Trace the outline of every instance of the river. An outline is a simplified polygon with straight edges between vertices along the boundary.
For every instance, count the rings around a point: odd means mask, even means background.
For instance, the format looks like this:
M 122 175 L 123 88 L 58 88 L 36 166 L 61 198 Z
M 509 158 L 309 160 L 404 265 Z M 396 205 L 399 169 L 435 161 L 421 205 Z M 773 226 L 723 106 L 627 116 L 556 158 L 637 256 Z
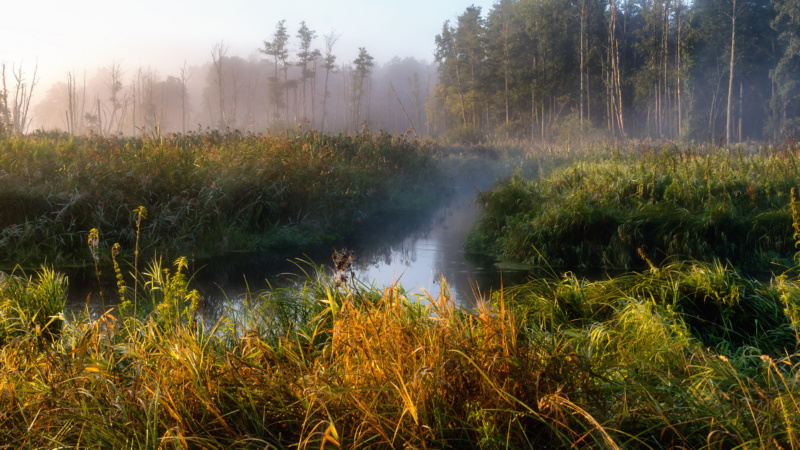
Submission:
M 475 201 L 478 191 L 488 189 L 495 178 L 485 170 L 452 177 L 439 202 L 417 213 L 395 214 L 369 221 L 352 237 L 339 244 L 318 247 L 302 252 L 229 254 L 204 261 L 190 261 L 190 272 L 194 273 L 193 286 L 198 289 L 203 299 L 204 315 L 215 316 L 230 302 L 240 302 L 247 291 L 254 292 L 272 286 L 286 285 L 298 281 L 297 275 L 320 266 L 331 272 L 333 251 L 345 248 L 355 256 L 354 272 L 361 282 L 381 287 L 399 283 L 411 297 L 428 293 L 436 297 L 441 289 L 440 282 L 444 278 L 450 293 L 460 304 L 469 307 L 480 297 L 485 298 L 489 291 L 500 288 L 501 274 L 492 261 L 468 256 L 463 246 L 469 231 L 480 213 Z M 93 273 L 73 273 L 67 311 L 83 310 L 87 306 L 94 317 L 102 311 L 95 277 Z M 104 285 L 106 306 L 115 304 L 108 299 L 117 297 L 112 281 Z M 520 274 L 506 273 L 506 282 Z

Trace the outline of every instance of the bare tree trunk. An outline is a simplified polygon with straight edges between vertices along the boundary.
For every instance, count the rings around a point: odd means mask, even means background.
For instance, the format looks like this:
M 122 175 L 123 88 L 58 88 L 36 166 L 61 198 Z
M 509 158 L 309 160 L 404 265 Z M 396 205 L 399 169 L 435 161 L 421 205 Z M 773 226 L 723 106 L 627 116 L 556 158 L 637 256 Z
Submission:
M 579 108 L 580 110 L 579 117 L 581 128 L 583 126 L 585 103 L 585 87 L 584 83 L 585 51 L 584 41 L 585 37 L 586 7 L 586 0 L 581 0 L 580 23 L 580 34 L 579 38 L 580 42 L 580 102 Z
M 736 8 L 736 0 L 731 0 L 732 8 L 731 17 L 731 40 L 729 72 L 729 77 L 726 116 L 726 144 L 730 145 L 731 131 L 731 124 L 732 120 L 731 113 L 731 104 L 734 73 L 735 47 L 735 36 Z
M 343 97 L 342 95 L 343 115 L 344 128 L 346 132 L 349 128 L 347 112 L 349 108 L 348 105 L 348 100 L 349 96 L 347 90 L 348 90 L 347 81 L 347 68 L 343 63 L 342 70 L 343 78 L 342 85 Z
M 108 99 L 111 105 L 111 113 L 109 117 L 104 131 L 100 130 L 107 135 L 112 134 L 112 130 L 116 134 L 120 127 L 121 126 L 120 119 L 117 114 L 122 109 L 122 104 L 119 95 L 122 90 L 122 80 L 121 82 L 122 72 L 119 63 L 113 61 L 109 69 L 109 84 L 110 96 Z
M 676 15 L 677 27 L 677 45 L 676 54 L 677 62 L 676 66 L 677 105 L 677 119 L 678 135 L 682 137 L 682 108 L 681 85 L 681 41 L 682 37 L 681 35 L 682 29 L 681 27 L 682 23 L 681 19 L 682 11 L 682 4 L 681 0 L 678 0 Z
M 328 88 L 328 84 L 329 74 L 330 70 L 326 68 L 323 96 L 322 113 L 322 128 L 323 134 L 326 130 L 327 126 L 326 117 L 326 113 L 327 99 L 329 95 Z
M 284 83 L 285 99 L 285 126 L 288 127 L 289 125 L 289 96 L 288 73 L 288 65 L 286 61 L 287 60 L 283 60 Z
M 317 127 L 315 113 L 315 95 L 317 79 L 316 76 L 316 65 L 317 61 L 315 57 L 312 61 L 312 69 L 313 77 L 311 77 L 310 91 L 311 93 L 311 119 L 312 129 L 316 129 Z
M 4 62 L 0 64 L 0 78 L 2 78 L 2 91 L 0 91 L 0 134 L 2 134 L 6 131 L 6 127 L 11 127 L 11 118 L 10 111 L 8 107 L 8 93 L 6 81 L 6 63 Z
M 371 105 L 372 83 L 372 79 L 371 74 L 367 78 L 367 103 L 366 114 L 364 122 L 369 130 L 369 123 L 371 112 Z
M 68 95 L 67 127 L 68 134 L 75 135 L 76 109 L 76 105 L 75 78 L 74 72 L 68 72 L 68 79 L 67 83 Z
M 432 125 L 432 120 L 435 120 L 435 115 L 429 115 L 428 103 L 430 100 L 430 65 L 426 69 L 426 75 L 425 110 L 426 136 L 431 136 L 431 124 L 435 130 L 435 121 Z
M 535 92 L 532 88 L 531 93 L 531 129 L 530 142 L 533 143 L 535 138 L 536 122 L 536 115 L 535 96 Z
M 191 76 L 191 74 L 187 72 L 186 61 L 184 61 L 184 65 L 180 70 L 181 96 L 182 127 L 182 133 L 185 134 L 186 132 L 186 107 L 187 85 L 188 81 Z
M 743 90 L 743 82 L 740 82 L 739 99 L 739 106 L 738 104 L 739 109 L 738 116 L 738 142 L 742 142 L 742 112 Z
M 446 136 L 447 132 L 448 123 L 447 116 L 447 86 L 446 79 L 443 79 L 442 88 L 442 131 Z
M 589 75 L 589 68 L 587 65 L 586 70 L 586 109 L 587 121 L 591 127 L 591 85 Z M 587 45 L 588 47 L 588 42 Z
M 29 87 L 21 63 L 17 70 L 14 64 L 11 71 L 16 83 L 13 100 L 11 106 L 9 118 L 8 95 L 5 76 L 5 64 L 3 64 L 2 75 L 3 80 L 2 105 L 2 116 L 5 116 L 5 120 L 10 122 L 11 130 L 16 133 L 25 133 L 31 121 L 28 118 L 29 107 L 35 87 L 39 80 L 37 78 L 38 62 L 34 69 L 33 76 Z
M 458 60 L 456 57 L 454 60 L 455 67 L 456 81 L 460 102 L 461 111 L 462 119 L 462 126 L 467 127 L 467 121 L 465 103 L 463 95 L 463 89 L 460 77 L 460 72 L 459 67 Z M 455 39 L 453 36 L 452 41 L 452 45 L 454 49 L 456 48 Z
M 87 90 L 86 89 L 86 72 L 84 69 L 83 78 L 83 82 L 82 99 L 81 108 L 80 112 L 78 116 L 80 120 L 80 129 L 84 132 L 86 128 L 85 121 L 85 116 L 86 94 Z
M 610 16 L 609 35 L 611 51 L 611 83 L 613 110 L 615 111 L 618 128 L 621 136 L 625 137 L 624 119 L 621 90 L 621 75 L 619 55 L 619 41 L 616 36 L 616 24 L 617 4 L 616 0 L 611 0 L 610 5 Z
M 97 114 L 98 134 L 102 135 L 103 133 L 102 120 L 102 113 L 99 96 L 97 96 L 96 99 Z
M 397 100 L 398 104 L 399 104 L 404 116 L 407 120 L 411 129 L 416 139 L 418 136 L 413 123 L 407 113 L 402 103 L 393 86 L 391 82 L 390 81 L 389 85 L 392 92 Z
M 136 134 L 136 115 L 137 93 L 137 84 L 135 81 L 132 85 L 133 104 L 132 119 L 132 127 L 133 125 L 132 135 L 135 136 Z
M 546 99 L 544 99 L 542 105 L 541 127 L 541 141 L 544 145 L 545 139 L 545 105 Z
M 509 29 L 508 18 L 504 15 L 502 16 L 503 22 L 503 58 L 504 80 L 504 92 L 506 139 L 509 137 L 509 132 L 508 128 L 510 120 L 509 107 L 508 72 L 509 59 L 508 42 L 509 36 L 508 38 Z
M 603 77 L 606 93 L 605 100 L 606 98 L 606 103 L 605 107 L 606 113 L 606 126 L 608 131 L 613 134 L 611 119 L 611 110 L 610 91 L 609 87 L 610 83 L 610 70 L 605 68 Z M 608 68 L 608 61 L 610 61 L 610 51 L 608 53 L 607 66 Z
M 228 121 L 226 117 L 225 110 L 224 85 L 224 81 L 223 60 L 227 52 L 227 48 L 222 41 L 221 41 L 213 45 L 211 53 L 212 57 L 212 60 L 216 74 L 216 78 L 218 90 L 218 95 L 220 115 L 222 123 L 218 125 L 224 125 L 229 128 Z
M 670 102 L 669 95 L 668 70 L 668 46 L 670 6 L 670 0 L 665 0 L 664 7 L 664 16 L 662 42 L 662 64 L 663 68 L 662 95 L 662 104 L 661 121 L 662 137 L 664 133 L 664 128 L 666 128 L 666 133 L 670 134 L 669 106 Z

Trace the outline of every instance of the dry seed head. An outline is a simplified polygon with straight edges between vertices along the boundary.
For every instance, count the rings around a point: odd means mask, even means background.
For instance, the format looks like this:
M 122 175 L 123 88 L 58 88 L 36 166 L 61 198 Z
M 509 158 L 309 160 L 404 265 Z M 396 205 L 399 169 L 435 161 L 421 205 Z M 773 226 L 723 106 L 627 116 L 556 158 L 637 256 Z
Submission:
M 94 228 L 90 230 L 89 235 L 87 241 L 91 251 L 92 255 L 95 260 L 98 258 L 97 253 L 99 245 L 99 234 L 98 229 Z

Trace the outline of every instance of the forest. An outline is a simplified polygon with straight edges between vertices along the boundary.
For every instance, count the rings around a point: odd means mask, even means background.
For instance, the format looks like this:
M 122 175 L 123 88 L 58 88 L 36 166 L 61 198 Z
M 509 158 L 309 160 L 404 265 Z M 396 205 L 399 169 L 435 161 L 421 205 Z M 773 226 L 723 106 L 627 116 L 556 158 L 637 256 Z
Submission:
M 0 118 L 14 131 L 59 129 L 71 133 L 132 134 L 206 129 L 260 132 L 299 128 L 330 132 L 357 132 L 364 128 L 391 133 L 444 138 L 454 142 L 480 142 L 497 138 L 551 142 L 594 137 L 677 139 L 727 143 L 793 137 L 800 108 L 798 78 L 800 74 L 800 7 L 794 0 L 700 0 L 690 3 L 679 0 L 499 0 L 488 12 L 471 5 L 453 21 L 445 21 L 435 40 L 434 62 L 398 57 L 380 64 L 362 47 L 354 61 L 343 61 L 336 56 L 337 32 L 320 36 L 303 22 L 295 30 L 281 20 L 247 58 L 231 55 L 222 40 L 210 48 L 211 61 L 192 68 L 176 60 L 177 73 L 165 75 L 144 65 L 134 70 L 115 61 L 91 74 L 70 71 L 63 82 L 54 83 L 31 108 L 37 74 L 18 66 L 3 65 L 3 89 L 0 94 Z
M 791 131 L 797 115 L 797 51 L 798 6 L 790 1 L 701 0 L 689 3 L 681 1 L 502 0 L 484 18 L 479 8 L 468 8 L 455 23 L 446 22 L 436 40 L 439 77 L 433 99 L 448 133 L 484 134 L 546 140 L 582 137 L 589 131 L 621 137 L 683 138 L 731 143 L 749 140 L 774 139 Z

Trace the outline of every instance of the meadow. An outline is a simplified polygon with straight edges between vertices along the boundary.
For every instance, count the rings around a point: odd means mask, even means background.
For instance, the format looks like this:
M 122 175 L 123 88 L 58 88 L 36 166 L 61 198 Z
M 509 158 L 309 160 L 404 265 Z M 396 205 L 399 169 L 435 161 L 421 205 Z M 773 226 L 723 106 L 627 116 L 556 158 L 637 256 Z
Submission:
M 333 269 L 299 262 L 300 284 L 254 292 L 213 320 L 202 315 L 187 257 L 177 257 L 171 266 L 151 257 L 125 262 L 108 248 L 117 281 L 117 291 L 105 294 L 119 307 L 102 315 L 64 313 L 69 280 L 46 265 L 37 271 L 17 269 L 0 277 L 0 447 L 181 448 L 757 448 L 795 448 L 800 446 L 799 366 L 800 280 L 796 276 L 800 228 L 794 148 L 726 149 L 639 145 L 621 149 L 603 145 L 578 151 L 538 149 L 491 155 L 527 168 L 480 196 L 485 213 L 470 243 L 504 258 L 544 266 L 546 275 L 495 291 L 472 307 L 457 306 L 442 279 L 440 292 L 410 297 L 401 286 L 371 287 L 355 279 L 349 253 L 336 253 Z M 548 247 L 529 237 L 507 237 L 528 221 L 539 220 L 543 210 L 554 216 L 551 233 L 576 222 L 567 231 L 586 241 L 584 253 Z M 576 276 L 571 269 L 608 263 L 637 270 L 597 280 Z M 137 237 L 153 216 L 139 220 L 136 207 L 126 217 L 129 251 L 139 249 Z M 621 224 L 639 224 L 613 254 L 600 232 L 627 232 Z M 775 276 L 758 281 L 738 269 L 769 260 Z M 613 210 L 612 218 L 642 216 L 605 227 L 592 208 Z M 664 237 L 677 235 L 681 226 L 686 244 L 670 254 Z M 433 162 L 452 149 L 418 158 Z M 718 242 L 723 231 L 729 237 L 727 248 Z M 659 211 L 663 226 L 652 225 Z

